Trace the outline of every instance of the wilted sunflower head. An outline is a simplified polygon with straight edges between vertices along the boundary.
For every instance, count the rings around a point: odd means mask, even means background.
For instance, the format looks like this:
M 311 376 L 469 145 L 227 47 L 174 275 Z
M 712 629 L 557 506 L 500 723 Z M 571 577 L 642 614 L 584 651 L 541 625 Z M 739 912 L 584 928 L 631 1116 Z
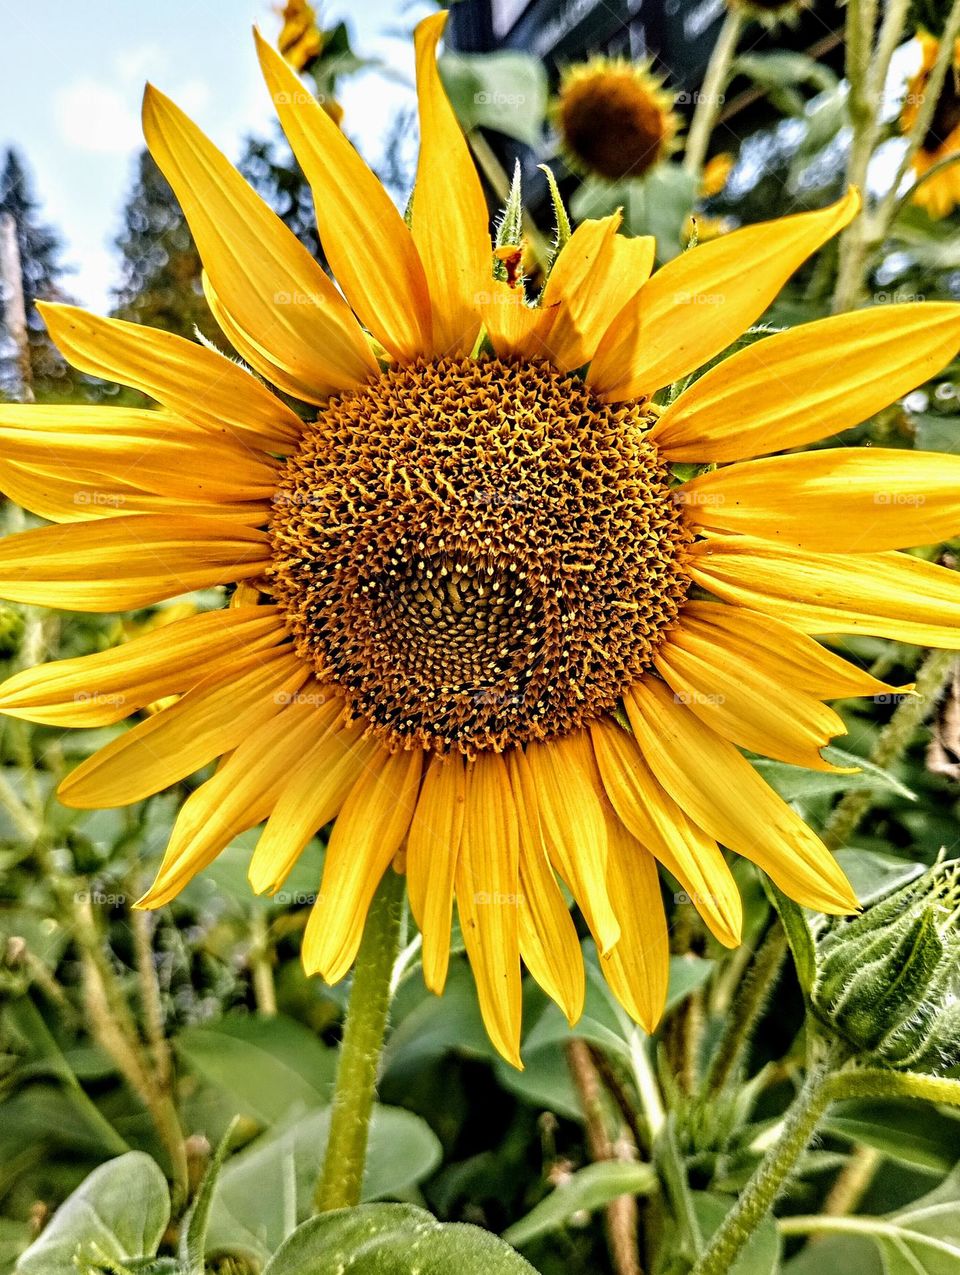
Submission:
M 67 776 L 60 798 L 81 808 L 130 805 L 202 771 L 181 809 L 145 907 L 165 904 L 242 832 L 263 824 L 248 870 L 254 890 L 276 892 L 318 831 L 329 825 L 320 890 L 304 930 L 305 967 L 335 982 L 354 962 L 369 905 L 384 873 L 404 870 L 428 987 L 444 988 L 455 904 L 485 1023 L 499 1050 L 519 1066 L 523 966 L 573 1022 L 583 1009 L 586 974 L 565 886 L 596 941 L 602 972 L 627 1012 L 652 1031 L 665 1005 L 669 944 L 657 860 L 721 944 L 739 942 L 743 907 L 723 847 L 748 857 L 801 904 L 835 915 L 857 907 L 848 881 L 821 841 L 740 750 L 823 771 L 837 768 L 820 751 L 845 725 L 825 700 L 891 690 L 814 639 L 846 631 L 960 649 L 960 590 L 955 573 L 891 549 L 935 542 L 960 528 L 960 457 L 875 449 L 796 449 L 860 422 L 937 372 L 960 347 L 960 307 L 948 304 L 885 306 L 763 337 L 683 385 L 758 321 L 793 271 L 858 212 L 856 191 L 829 207 L 743 228 L 683 253 L 653 275 L 654 242 L 620 235 L 620 214 L 583 222 L 563 244 L 538 295 L 528 295 L 519 263 L 494 254 L 484 193 L 436 68 L 443 14 L 424 20 L 415 34 L 422 142 L 409 225 L 367 165 L 275 51 L 258 38 L 262 70 L 288 139 L 314 191 L 320 239 L 339 288 L 201 131 L 162 93 L 148 89 L 143 120 L 150 150 L 181 202 L 203 260 L 209 305 L 243 364 L 199 343 L 65 306 L 42 306 L 52 338 L 79 369 L 139 388 L 159 409 L 0 406 L 0 483 L 7 494 L 53 524 L 0 544 L 0 597 L 23 603 L 108 612 L 136 609 L 202 589 L 223 588 L 226 605 L 143 632 L 116 649 L 20 672 L 0 690 L 3 712 L 55 726 L 99 727 L 140 718 Z
M 960 150 L 960 39 L 955 44 L 954 58 L 938 97 L 930 124 L 913 158 L 913 171 L 921 178 L 936 164 Z M 950 214 L 960 202 L 960 164 L 948 164 L 921 183 L 913 195 L 913 202 L 925 208 L 930 216 L 938 219 Z M 900 117 L 901 133 L 906 134 L 911 131 L 928 94 L 930 75 L 939 58 L 940 42 L 926 31 L 919 31 L 917 37 L 921 45 L 922 57 L 920 69 L 908 84 Z
M 653 74 L 649 64 L 599 56 L 571 66 L 563 71 L 553 112 L 565 161 L 573 171 L 614 181 L 643 175 L 668 155 L 674 147 L 679 125 L 671 94 L 665 90 L 661 79 Z

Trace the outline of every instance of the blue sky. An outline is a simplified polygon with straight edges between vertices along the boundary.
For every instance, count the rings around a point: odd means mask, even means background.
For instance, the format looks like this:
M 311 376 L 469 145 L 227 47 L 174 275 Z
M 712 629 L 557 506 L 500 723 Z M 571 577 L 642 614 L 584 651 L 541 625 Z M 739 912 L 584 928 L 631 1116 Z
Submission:
M 110 242 L 119 229 L 122 207 L 132 179 L 134 157 L 141 144 L 139 112 L 143 83 L 149 78 L 184 107 L 225 151 L 235 159 L 246 132 L 268 133 L 274 116 L 259 76 L 250 31 L 255 21 L 267 37 L 275 37 L 281 24 L 272 0 L 42 0 L 6 0 L 0 22 L 0 148 L 14 143 L 25 154 L 47 217 L 65 238 L 67 262 L 76 269 L 66 284 L 79 302 L 103 313 L 110 307 L 109 289 L 117 280 L 117 262 Z M 371 161 L 379 157 L 388 122 L 400 106 L 413 102 L 412 46 L 401 34 L 435 6 L 415 0 L 329 0 L 322 6 L 325 22 L 347 18 L 358 53 L 379 58 L 391 68 L 392 76 L 366 71 L 344 82 L 345 128 Z

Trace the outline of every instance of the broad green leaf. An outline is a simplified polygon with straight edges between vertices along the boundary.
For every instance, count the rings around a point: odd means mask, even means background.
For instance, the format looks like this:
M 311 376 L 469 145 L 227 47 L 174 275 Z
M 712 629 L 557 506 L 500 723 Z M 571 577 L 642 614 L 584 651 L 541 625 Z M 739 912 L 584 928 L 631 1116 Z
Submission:
M 406 1204 L 364 1206 L 350 1210 L 340 1210 L 310 1219 L 289 1238 L 264 1270 L 263 1275 L 412 1275 L 492 1275 L 535 1275 L 534 1268 L 499 1238 L 475 1226 L 463 1224 L 441 1224 L 426 1211 Z
M 878 1149 L 892 1159 L 942 1173 L 949 1171 L 957 1161 L 960 1147 L 960 1113 L 909 1100 L 858 1100 L 836 1103 L 830 1108 L 824 1122 L 824 1128 L 831 1133 Z
M 504 1240 L 515 1247 L 523 1246 L 539 1236 L 561 1228 L 571 1216 L 579 1212 L 593 1212 L 622 1195 L 648 1195 L 656 1189 L 657 1179 L 653 1168 L 648 1164 L 607 1161 L 589 1165 L 575 1173 L 536 1205 L 533 1210 L 503 1233 Z
M 805 54 L 779 50 L 775 52 L 746 53 L 739 56 L 733 66 L 733 73 L 746 76 L 760 87 L 769 90 L 785 89 L 801 84 L 807 84 L 823 92 L 828 92 L 836 88 L 837 82 L 835 75 L 828 67 Z
M 189 1069 L 229 1095 L 235 1111 L 267 1126 L 281 1119 L 293 1106 L 315 1107 L 330 1101 L 336 1066 L 336 1051 L 324 1045 L 312 1032 L 293 1020 L 282 1016 L 266 1017 L 252 1016 L 229 1016 L 210 1026 L 188 1028 L 175 1039 L 176 1050 Z
M 960 452 L 960 417 L 930 413 L 922 413 L 911 417 L 911 421 L 915 429 L 915 444 L 917 449 L 955 454 Z
M 656 238 L 657 259 L 663 263 L 680 253 L 682 228 L 695 203 L 697 195 L 696 181 L 676 165 L 661 164 L 643 178 L 613 183 L 603 182 L 589 178 L 581 184 L 570 200 L 570 209 L 576 220 L 606 216 L 622 207 L 624 230 L 632 236 L 650 234 Z
M 441 78 L 460 121 L 466 131 L 478 127 L 490 128 L 530 145 L 536 145 L 541 136 L 547 104 L 548 88 L 545 70 L 541 61 L 527 54 L 513 51 L 482 54 L 458 54 L 440 57 Z
M 848 847 L 838 851 L 836 857 L 850 881 L 859 900 L 864 906 L 874 903 L 922 874 L 924 870 L 924 865 L 874 851 Z
M 911 801 L 916 801 L 916 795 L 896 778 L 867 760 L 831 746 L 822 750 L 824 758 L 840 766 L 856 766 L 860 768 L 857 773 L 841 774 L 809 771 L 803 768 L 767 759 L 753 759 L 753 764 L 758 771 L 785 800 L 795 801 L 839 793 L 853 788 L 885 789 Z
M 805 996 L 811 992 L 816 975 L 816 952 L 813 934 L 803 909 L 785 894 L 765 875 L 762 879 L 768 895 L 775 907 L 785 930 L 793 957 L 798 979 Z
M 96 1168 L 58 1209 L 50 1223 L 35 1242 L 22 1254 L 15 1268 L 16 1275 L 77 1275 L 78 1264 L 100 1255 L 121 1264 L 154 1256 L 170 1219 L 170 1200 L 165 1179 L 157 1164 L 146 1154 L 133 1150 Z
M 329 1128 L 329 1107 L 291 1120 L 265 1134 L 225 1163 L 214 1192 L 207 1235 L 207 1252 L 231 1251 L 247 1253 L 261 1260 L 273 1253 L 298 1224 L 309 1218 L 312 1208 L 312 1194 L 327 1141 Z M 402 1195 L 427 1177 L 437 1167 L 442 1155 L 440 1144 L 426 1122 L 411 1113 L 398 1108 L 376 1106 L 373 1113 L 363 1188 L 364 1201 Z

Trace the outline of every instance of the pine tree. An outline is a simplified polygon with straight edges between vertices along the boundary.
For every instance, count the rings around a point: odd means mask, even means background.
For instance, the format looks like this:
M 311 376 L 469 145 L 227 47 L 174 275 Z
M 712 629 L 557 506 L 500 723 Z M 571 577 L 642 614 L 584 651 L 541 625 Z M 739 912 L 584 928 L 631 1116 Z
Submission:
M 226 344 L 210 313 L 203 295 L 201 280 L 201 263 L 185 219 L 172 190 L 148 152 L 144 150 L 139 157 L 135 182 L 125 207 L 123 228 L 115 243 L 122 256 L 122 283 L 114 292 L 116 317 L 166 330 L 193 339 L 196 328 L 223 348 Z
M 39 204 L 34 194 L 31 180 L 21 156 L 14 149 L 7 149 L 0 174 L 0 212 L 12 215 L 16 224 L 30 352 L 30 359 L 34 392 L 41 399 L 70 397 L 82 379 L 70 369 L 52 345 L 35 304 L 37 300 L 63 301 L 68 299 L 61 285 L 61 278 L 65 272 L 59 235 L 39 219 Z M 0 393 L 15 397 L 20 390 L 17 354 L 4 327 L 3 307 L 0 306 Z

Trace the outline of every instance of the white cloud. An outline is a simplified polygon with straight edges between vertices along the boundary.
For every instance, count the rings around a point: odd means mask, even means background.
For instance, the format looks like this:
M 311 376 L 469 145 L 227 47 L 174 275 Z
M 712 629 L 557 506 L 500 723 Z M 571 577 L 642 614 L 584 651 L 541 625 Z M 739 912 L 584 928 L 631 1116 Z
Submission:
M 62 137 L 72 147 L 90 152 L 108 154 L 127 153 L 141 144 L 141 128 L 133 99 L 114 88 L 85 76 L 58 90 L 53 105 L 55 122 Z

